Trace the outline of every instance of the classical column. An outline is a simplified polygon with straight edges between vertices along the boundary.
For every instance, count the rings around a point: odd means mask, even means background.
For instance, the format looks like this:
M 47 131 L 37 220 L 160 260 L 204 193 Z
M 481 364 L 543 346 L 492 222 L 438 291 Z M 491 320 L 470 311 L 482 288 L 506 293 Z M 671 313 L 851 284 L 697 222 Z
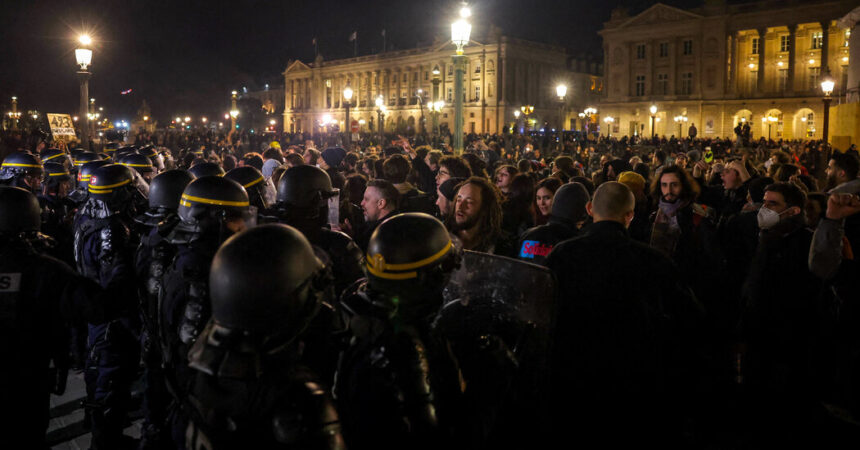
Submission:
M 730 41 L 731 64 L 730 71 L 730 77 L 728 89 L 728 93 L 736 95 L 738 94 L 738 86 L 740 49 L 739 45 L 740 31 L 736 31 L 731 33 L 729 37 Z
M 822 41 L 820 71 L 822 77 L 827 72 L 829 65 L 829 56 L 828 52 L 829 42 L 829 36 L 830 20 L 822 21 L 820 24 L 822 28 Z
M 798 24 L 792 24 L 788 26 L 789 33 L 788 64 L 787 88 L 786 90 L 788 94 L 793 94 L 795 89 L 796 52 L 796 39 Z
M 758 52 L 759 59 L 758 63 L 757 84 L 756 89 L 758 93 L 769 92 L 765 84 L 765 78 L 766 58 L 765 51 L 766 45 L 765 37 L 767 33 L 767 28 L 758 28 L 759 40 Z

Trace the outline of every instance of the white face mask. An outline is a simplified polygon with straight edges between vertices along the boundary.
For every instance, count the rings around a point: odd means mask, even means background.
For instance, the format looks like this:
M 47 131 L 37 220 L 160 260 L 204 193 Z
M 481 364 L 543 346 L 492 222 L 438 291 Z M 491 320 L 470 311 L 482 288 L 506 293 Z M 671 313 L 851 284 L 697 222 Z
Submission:
M 757 217 L 757 221 L 760 229 L 767 229 L 771 228 L 777 224 L 780 220 L 781 213 L 778 213 L 770 209 L 763 207 L 761 207 L 758 212 Z M 786 209 L 783 213 L 789 211 Z

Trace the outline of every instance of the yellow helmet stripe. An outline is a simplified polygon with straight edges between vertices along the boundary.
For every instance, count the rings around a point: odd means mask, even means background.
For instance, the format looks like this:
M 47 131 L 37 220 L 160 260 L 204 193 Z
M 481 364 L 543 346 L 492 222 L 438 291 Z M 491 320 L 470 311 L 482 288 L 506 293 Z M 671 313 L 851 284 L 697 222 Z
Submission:
M 89 184 L 89 188 L 92 190 L 93 189 L 99 190 L 110 189 L 131 183 L 132 179 L 127 179 L 129 180 L 122 181 L 122 182 L 111 185 L 100 186 L 91 184 Z
M 63 153 L 59 153 L 57 154 L 43 158 L 43 162 L 52 159 L 65 156 L 67 154 Z
M 388 273 L 379 271 L 373 267 L 369 262 L 366 266 L 369 272 L 373 275 L 380 278 L 394 280 L 401 280 L 415 278 L 417 277 L 417 272 L 413 271 L 409 272 L 397 273 Z
M 61 176 L 70 175 L 70 173 L 68 172 L 60 172 L 56 173 L 50 173 L 47 175 L 52 176 Z
M 418 261 L 410 263 L 395 264 L 383 263 L 381 269 L 383 270 L 402 271 L 416 269 L 432 263 L 444 256 L 452 247 L 452 241 L 449 240 L 446 246 L 442 250 L 431 256 Z M 368 253 L 366 259 L 369 262 L 375 259 Z
M 150 164 L 142 164 L 124 163 L 120 163 L 123 165 L 128 167 L 132 167 L 149 168 L 154 167 Z
M 221 206 L 225 206 L 244 207 L 249 206 L 249 201 L 231 201 L 211 199 L 182 194 L 180 204 L 183 206 L 189 207 L 192 206 L 192 202 L 215 205 Z
M 38 164 L 34 164 L 14 163 L 10 163 L 4 162 L 3 164 L 2 162 L 2 167 L 21 167 L 38 168 L 42 168 L 42 166 Z
M 258 178 L 258 179 L 251 182 L 247 184 L 243 185 L 243 187 L 247 188 L 256 184 L 263 181 L 265 179 L 262 177 Z

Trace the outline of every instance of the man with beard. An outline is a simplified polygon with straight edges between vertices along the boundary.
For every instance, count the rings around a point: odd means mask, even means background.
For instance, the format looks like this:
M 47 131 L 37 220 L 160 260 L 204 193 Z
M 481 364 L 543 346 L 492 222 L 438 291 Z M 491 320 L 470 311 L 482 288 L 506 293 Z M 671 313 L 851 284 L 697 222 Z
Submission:
M 686 171 L 678 166 L 667 166 L 653 184 L 651 190 L 652 197 L 658 199 L 658 209 L 653 216 L 650 245 L 670 257 L 680 269 L 683 277 L 709 312 L 716 312 L 718 317 L 724 316 L 718 310 L 725 307 L 724 295 L 713 287 L 722 284 L 724 263 L 713 220 L 716 210 L 695 202 L 699 192 L 699 187 Z M 722 324 L 727 329 L 734 324 Z
M 380 179 L 375 179 L 368 182 L 361 204 L 361 207 L 364 212 L 365 224 L 362 230 L 356 234 L 356 242 L 363 251 L 366 251 L 368 243 L 373 232 L 380 223 L 392 215 L 397 208 L 400 195 L 397 190 L 391 182 Z
M 447 224 L 448 229 L 462 241 L 464 249 L 488 253 L 497 253 L 497 246 L 502 235 L 501 225 L 502 221 L 501 195 L 497 187 L 484 178 L 472 176 L 460 185 L 454 200 L 453 214 L 448 217 Z

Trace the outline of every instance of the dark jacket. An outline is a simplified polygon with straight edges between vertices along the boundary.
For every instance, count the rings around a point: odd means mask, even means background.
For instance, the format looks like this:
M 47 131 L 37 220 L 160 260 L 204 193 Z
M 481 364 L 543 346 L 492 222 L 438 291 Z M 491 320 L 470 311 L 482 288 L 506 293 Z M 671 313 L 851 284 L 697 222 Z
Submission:
M 546 265 L 547 257 L 554 247 L 559 243 L 577 236 L 578 230 L 575 225 L 564 220 L 551 216 L 547 224 L 534 227 L 526 231 L 520 238 L 518 247 L 517 259 L 535 264 Z
M 555 246 L 546 263 L 558 279 L 558 309 L 551 369 L 553 400 L 551 416 L 557 420 L 552 429 L 572 431 L 581 439 L 600 438 L 602 443 L 647 442 L 676 443 L 681 433 L 683 396 L 692 399 L 690 384 L 695 382 L 699 355 L 698 329 L 702 315 L 702 309 L 670 260 L 655 250 L 631 239 L 622 224 L 610 221 L 593 223 L 579 236 Z

